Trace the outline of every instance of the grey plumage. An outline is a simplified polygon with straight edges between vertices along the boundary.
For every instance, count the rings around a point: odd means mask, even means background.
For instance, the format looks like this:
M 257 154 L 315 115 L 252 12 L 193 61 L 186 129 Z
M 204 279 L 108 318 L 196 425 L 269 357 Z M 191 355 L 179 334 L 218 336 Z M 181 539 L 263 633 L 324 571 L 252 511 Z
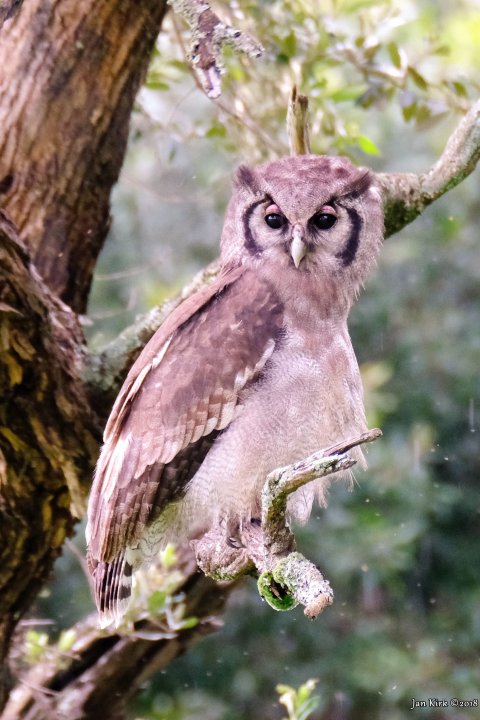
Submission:
M 360 376 L 347 329 L 347 315 L 360 287 L 375 264 L 383 233 L 382 202 L 369 170 L 355 168 L 347 159 L 307 155 L 282 159 L 254 169 L 242 166 L 237 173 L 221 239 L 222 272 L 218 280 L 183 303 L 159 329 L 131 369 L 110 416 L 90 498 L 87 533 L 90 566 L 95 579 L 98 607 L 108 616 L 121 614 L 129 597 L 132 569 L 156 553 L 166 542 L 195 537 L 217 524 L 225 527 L 225 536 L 260 514 L 259 494 L 268 471 L 304 458 L 320 448 L 363 432 L 366 428 Z M 322 502 L 326 483 L 303 488 L 291 497 L 289 509 L 291 516 L 304 523 L 310 513 L 315 491 Z

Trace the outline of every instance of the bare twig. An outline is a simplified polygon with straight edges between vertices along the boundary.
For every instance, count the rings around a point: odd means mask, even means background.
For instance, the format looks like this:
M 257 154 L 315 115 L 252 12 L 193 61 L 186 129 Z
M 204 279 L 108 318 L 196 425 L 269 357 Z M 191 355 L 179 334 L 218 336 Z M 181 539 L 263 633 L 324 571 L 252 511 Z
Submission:
M 309 133 L 308 114 L 308 97 L 297 92 L 297 87 L 294 85 L 292 89 L 288 105 L 287 114 L 287 131 L 289 139 L 290 155 L 301 155 L 311 153 Z

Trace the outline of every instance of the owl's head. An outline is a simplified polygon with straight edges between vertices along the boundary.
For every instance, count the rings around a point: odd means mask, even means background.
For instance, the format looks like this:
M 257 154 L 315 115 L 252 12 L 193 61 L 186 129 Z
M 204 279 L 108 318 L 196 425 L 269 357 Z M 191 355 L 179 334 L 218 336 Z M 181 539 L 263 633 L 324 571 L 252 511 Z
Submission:
M 238 169 L 234 184 L 234 192 L 228 208 L 221 241 L 222 257 L 225 264 L 250 263 L 270 267 L 270 271 L 283 269 L 299 278 L 305 275 L 344 284 L 353 296 L 375 264 L 383 236 L 383 207 L 380 194 L 375 186 L 373 174 L 368 169 L 355 167 L 347 158 L 304 155 L 288 157 L 253 168 L 242 166 Z

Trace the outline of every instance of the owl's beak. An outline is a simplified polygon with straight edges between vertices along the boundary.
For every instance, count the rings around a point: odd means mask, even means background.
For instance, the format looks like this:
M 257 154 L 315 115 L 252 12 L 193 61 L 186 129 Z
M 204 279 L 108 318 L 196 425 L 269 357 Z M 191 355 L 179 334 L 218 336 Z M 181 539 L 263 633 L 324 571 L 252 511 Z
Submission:
M 308 248 L 304 242 L 302 236 L 302 232 L 300 227 L 296 226 L 293 230 L 292 242 L 290 252 L 294 263 L 297 270 L 302 260 L 307 253 Z

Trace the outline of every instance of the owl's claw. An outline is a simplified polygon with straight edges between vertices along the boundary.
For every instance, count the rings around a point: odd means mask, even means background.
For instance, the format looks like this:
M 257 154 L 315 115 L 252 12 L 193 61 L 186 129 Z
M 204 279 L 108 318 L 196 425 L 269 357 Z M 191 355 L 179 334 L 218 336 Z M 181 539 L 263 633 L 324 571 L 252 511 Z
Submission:
M 239 537 L 240 536 L 229 536 L 231 537 L 227 537 L 227 545 L 232 548 L 237 549 L 241 549 L 245 547 L 245 546 L 241 541 Z

